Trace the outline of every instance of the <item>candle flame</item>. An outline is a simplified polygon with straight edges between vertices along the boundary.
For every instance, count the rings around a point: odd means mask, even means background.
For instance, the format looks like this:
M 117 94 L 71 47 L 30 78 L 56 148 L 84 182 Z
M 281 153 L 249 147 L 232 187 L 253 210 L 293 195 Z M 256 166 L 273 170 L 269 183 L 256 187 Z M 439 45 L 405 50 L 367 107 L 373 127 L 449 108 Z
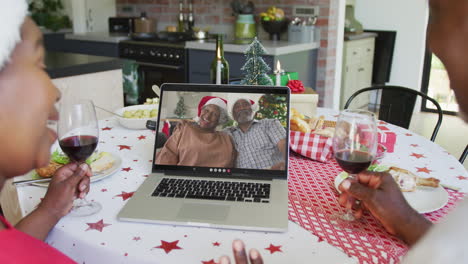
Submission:
M 276 69 L 279 73 L 281 70 L 281 65 L 279 60 L 277 60 Z

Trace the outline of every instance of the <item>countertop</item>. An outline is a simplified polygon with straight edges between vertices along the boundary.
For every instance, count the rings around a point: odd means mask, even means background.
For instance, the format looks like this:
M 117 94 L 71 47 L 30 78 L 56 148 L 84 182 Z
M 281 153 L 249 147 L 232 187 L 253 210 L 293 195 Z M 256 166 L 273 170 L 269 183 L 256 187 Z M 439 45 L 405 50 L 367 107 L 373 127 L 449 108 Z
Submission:
M 117 43 L 123 40 L 128 40 L 129 38 L 128 34 L 117 33 L 101 32 L 86 32 L 88 33 L 71 34 L 67 34 L 65 35 L 65 39 L 77 40 L 88 41 L 102 42 L 113 43 Z
M 97 56 L 73 53 L 57 52 L 47 52 L 45 60 L 46 70 L 49 75 L 52 79 L 56 78 L 60 78 L 78 75 L 111 70 L 122 68 L 122 60 L 116 58 L 110 57 Z
M 361 39 L 370 38 L 374 38 L 378 36 L 378 34 L 369 32 L 363 32 L 365 33 L 357 34 L 345 34 L 344 36 L 344 40 L 347 41 L 357 40 Z
M 296 43 L 285 41 L 280 41 L 262 40 L 261 42 L 267 51 L 266 55 L 271 55 L 275 56 L 310 50 L 319 48 L 320 44 L 319 42 L 307 43 Z M 214 51 L 216 47 L 216 44 L 214 40 L 199 40 L 197 41 L 190 41 L 186 42 L 186 48 L 191 49 L 205 50 L 209 50 Z M 223 46 L 224 48 L 224 52 L 244 53 L 248 46 L 248 44 L 235 44 L 229 41 L 225 41 Z

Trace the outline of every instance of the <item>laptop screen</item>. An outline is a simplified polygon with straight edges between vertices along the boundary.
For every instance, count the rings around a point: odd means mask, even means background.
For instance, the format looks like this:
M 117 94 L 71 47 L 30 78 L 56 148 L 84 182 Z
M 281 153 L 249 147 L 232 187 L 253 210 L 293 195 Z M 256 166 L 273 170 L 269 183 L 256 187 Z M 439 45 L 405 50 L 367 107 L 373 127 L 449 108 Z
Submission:
M 164 84 L 161 88 L 160 104 L 155 145 L 153 171 L 158 171 L 213 176 L 260 176 L 283 177 L 287 176 L 289 141 L 289 89 L 285 87 L 261 86 L 208 85 L 182 84 Z

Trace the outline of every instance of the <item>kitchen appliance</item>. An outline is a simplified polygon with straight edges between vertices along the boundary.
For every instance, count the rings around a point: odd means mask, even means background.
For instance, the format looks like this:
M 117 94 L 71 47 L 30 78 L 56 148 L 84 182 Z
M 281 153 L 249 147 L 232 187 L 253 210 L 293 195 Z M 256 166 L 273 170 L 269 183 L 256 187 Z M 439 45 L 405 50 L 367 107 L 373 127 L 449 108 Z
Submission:
M 164 83 L 182 83 L 186 82 L 188 78 L 187 64 L 187 52 L 185 48 L 185 41 L 194 39 L 190 33 L 183 34 L 179 32 L 160 32 L 153 35 L 153 38 L 144 41 L 132 40 L 127 40 L 119 42 L 119 57 L 136 61 L 138 66 L 139 90 L 138 103 L 144 103 L 147 98 L 153 98 L 156 96 L 152 89 L 153 85 L 161 86 Z
M 153 33 L 154 31 L 155 25 L 155 21 L 147 17 L 146 12 L 142 12 L 140 17 L 134 19 L 134 32 L 137 33 Z
M 135 17 L 111 17 L 108 19 L 109 29 L 109 33 L 130 33 L 134 32 L 134 21 Z

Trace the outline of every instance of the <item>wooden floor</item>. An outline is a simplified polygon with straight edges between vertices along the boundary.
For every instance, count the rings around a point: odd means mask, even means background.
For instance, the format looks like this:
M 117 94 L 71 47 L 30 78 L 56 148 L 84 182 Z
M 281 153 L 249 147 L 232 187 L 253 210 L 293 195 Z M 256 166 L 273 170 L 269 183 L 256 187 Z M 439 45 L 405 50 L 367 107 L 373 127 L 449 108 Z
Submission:
M 441 146 L 458 159 L 459 159 L 466 146 L 468 143 L 468 124 L 458 117 L 449 115 L 444 115 L 441 127 L 439 131 L 435 142 Z M 437 120 L 437 115 L 433 113 L 414 113 L 410 126 L 410 130 L 427 138 L 430 138 Z M 468 157 L 465 161 L 464 165 L 468 170 Z

